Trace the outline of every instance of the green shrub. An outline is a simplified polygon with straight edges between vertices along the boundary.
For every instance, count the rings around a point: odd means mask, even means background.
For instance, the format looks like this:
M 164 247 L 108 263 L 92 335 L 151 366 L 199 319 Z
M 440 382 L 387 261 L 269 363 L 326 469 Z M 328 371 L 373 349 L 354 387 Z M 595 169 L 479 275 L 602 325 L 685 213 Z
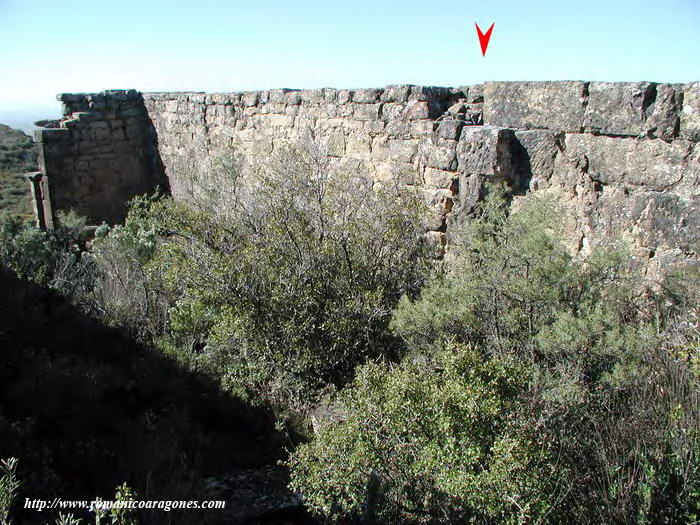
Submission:
M 160 281 L 165 295 L 174 303 L 169 313 L 168 336 L 161 345 L 196 366 L 214 371 L 230 390 L 245 391 L 274 403 L 303 408 L 328 384 L 340 384 L 352 378 L 355 366 L 379 355 L 395 357 L 400 349 L 388 329 L 392 308 L 402 294 L 415 294 L 428 266 L 428 252 L 423 240 L 419 199 L 411 189 L 397 186 L 378 189 L 360 174 L 334 171 L 324 158 L 305 148 L 282 150 L 248 179 L 235 167 L 220 184 L 229 191 L 217 207 L 178 202 L 163 202 L 151 209 L 165 240 L 148 266 L 150 276 Z
M 151 342 L 164 333 L 168 306 L 161 292 L 158 280 L 149 276 L 146 270 L 146 266 L 156 252 L 158 242 L 156 217 L 152 216 L 150 210 L 157 207 L 159 195 L 137 197 L 130 202 L 128 218 L 124 225 L 109 226 L 103 225 L 97 228 L 90 255 L 95 268 L 96 279 L 90 298 L 90 309 L 106 323 L 129 329 L 134 335 L 147 342 Z
M 400 366 L 391 368 L 374 364 L 361 368 L 353 385 L 344 390 L 337 400 L 345 409 L 345 419 L 323 425 L 312 443 L 299 447 L 292 459 L 292 487 L 302 493 L 312 510 L 335 519 L 351 517 L 376 519 L 380 522 L 483 523 L 509 523 L 536 522 L 545 516 L 557 499 L 556 473 L 548 461 L 550 453 L 531 430 L 520 426 L 518 414 L 524 408 L 522 395 L 527 389 L 529 373 L 526 366 L 514 359 L 491 358 L 468 346 L 448 345 L 425 360 L 405 360 Z
M 41 285 L 52 287 L 69 297 L 84 293 L 92 286 L 91 260 L 86 254 L 88 233 L 85 228 L 85 219 L 72 212 L 59 214 L 60 226 L 56 230 L 44 231 L 16 216 L 8 216 L 0 217 L 0 264 L 12 270 L 20 277 Z
M 5 525 L 10 525 L 11 523 L 9 518 L 11 509 L 21 483 L 16 476 L 16 472 L 17 458 L 12 457 L 0 460 L 0 524 Z
M 402 298 L 390 325 L 406 343 L 409 353 L 396 371 L 372 366 L 360 374 L 354 387 L 335 398 L 348 420 L 323 427 L 310 445 L 301 448 L 292 459 L 294 485 L 303 491 L 312 509 L 337 517 L 359 514 L 373 484 L 380 483 L 387 498 L 375 501 L 380 516 L 430 522 L 467 519 L 482 523 L 499 521 L 655 522 L 680 520 L 696 511 L 699 474 L 700 383 L 696 368 L 698 343 L 697 280 L 670 278 L 664 283 L 645 283 L 633 268 L 622 246 L 600 247 L 584 262 L 571 257 L 561 242 L 555 205 L 531 197 L 511 215 L 498 189 L 492 187 L 476 218 L 466 225 L 459 252 L 447 271 L 433 277 L 422 290 L 419 299 Z M 518 362 L 520 367 L 511 373 L 520 388 L 498 392 L 495 408 L 459 425 L 444 423 L 444 414 L 468 417 L 471 405 L 491 399 L 472 399 L 445 380 L 444 351 L 464 344 L 481 357 L 471 367 Z M 489 478 L 498 462 L 500 440 L 515 444 L 518 452 L 500 486 Z M 451 380 L 471 396 L 486 392 L 483 377 L 463 373 Z M 489 445 L 472 459 L 462 449 L 473 450 L 471 433 L 491 428 Z M 440 473 L 454 471 L 463 476 L 476 471 L 484 474 L 470 478 L 472 484 L 439 485 Z M 444 443 L 467 443 L 449 454 L 433 455 L 433 450 L 443 450 Z M 413 436 L 412 423 L 426 428 L 427 435 Z M 423 471 L 425 455 L 431 468 Z

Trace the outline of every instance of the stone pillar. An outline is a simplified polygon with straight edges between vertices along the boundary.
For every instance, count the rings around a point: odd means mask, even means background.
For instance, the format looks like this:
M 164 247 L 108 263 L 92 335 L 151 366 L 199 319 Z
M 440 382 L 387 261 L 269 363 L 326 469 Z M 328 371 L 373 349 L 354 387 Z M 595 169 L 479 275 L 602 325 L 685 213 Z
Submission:
M 43 229 L 54 229 L 53 213 L 49 189 L 48 178 L 40 171 L 28 173 L 25 175 L 29 182 L 31 190 L 35 217 L 37 226 Z

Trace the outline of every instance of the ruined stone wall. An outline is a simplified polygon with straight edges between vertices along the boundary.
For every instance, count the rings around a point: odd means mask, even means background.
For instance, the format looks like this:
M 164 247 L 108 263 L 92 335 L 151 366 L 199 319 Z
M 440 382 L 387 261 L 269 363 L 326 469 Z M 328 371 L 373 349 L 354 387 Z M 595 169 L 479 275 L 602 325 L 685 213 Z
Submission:
M 159 181 L 159 170 L 151 125 L 144 107 L 141 94 L 133 90 L 116 90 L 98 94 L 61 94 L 58 98 L 63 104 L 63 117 L 59 127 L 43 129 L 34 133 L 39 146 L 39 167 L 41 174 L 39 178 L 48 191 L 53 212 L 72 210 L 87 218 L 89 222 L 97 224 L 103 221 L 115 223 L 125 219 L 125 202 L 134 196 L 151 190 Z M 49 212 L 43 220 L 45 225 L 51 227 L 53 222 Z M 49 209 L 44 202 L 42 208 Z
M 618 236 L 628 239 L 647 266 L 661 269 L 682 258 L 697 259 L 700 224 L 700 83 L 680 85 L 648 83 L 558 82 L 494 82 L 479 86 L 452 88 L 393 86 L 382 89 L 335 90 L 276 90 L 240 93 L 144 93 L 143 106 L 153 127 L 158 155 L 174 197 L 181 198 L 196 192 L 200 174 L 210 169 L 214 160 L 232 150 L 246 153 L 252 162 L 261 162 L 284 143 L 308 136 L 324 144 L 335 163 L 365 172 L 378 183 L 393 177 L 420 186 L 430 207 L 429 234 L 440 248 L 449 243 L 458 223 L 470 215 L 487 180 L 506 180 L 512 187 L 515 205 L 533 195 L 553 195 L 564 208 L 567 233 L 573 250 L 585 253 L 592 245 Z M 123 206 L 122 194 L 96 188 L 96 196 L 86 192 L 85 203 L 112 199 L 116 208 Z
M 463 127 L 481 124 L 482 98 L 481 87 L 455 89 L 411 86 L 397 86 L 384 89 L 345 90 L 325 89 L 303 91 L 285 90 L 224 94 L 178 93 L 144 94 L 144 101 L 157 133 L 159 150 L 174 197 L 184 197 L 196 191 L 197 179 L 220 156 L 229 151 L 243 152 L 252 161 L 265 159 L 284 144 L 308 137 L 325 145 L 328 154 L 340 167 L 365 173 L 378 182 L 396 178 L 412 183 L 424 184 L 426 197 L 432 209 L 429 222 L 430 233 L 439 247 L 444 245 L 448 217 L 459 189 L 458 143 Z M 474 169 L 490 173 L 495 167 L 479 167 L 472 161 Z

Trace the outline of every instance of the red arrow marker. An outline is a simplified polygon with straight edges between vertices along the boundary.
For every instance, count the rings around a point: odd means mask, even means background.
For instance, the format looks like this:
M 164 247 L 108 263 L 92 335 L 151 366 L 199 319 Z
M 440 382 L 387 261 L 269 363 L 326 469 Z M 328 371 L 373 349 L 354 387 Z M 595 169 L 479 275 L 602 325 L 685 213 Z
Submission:
M 485 56 L 490 39 L 492 31 L 496 23 L 493 23 L 484 35 L 478 25 L 475 23 L 478 36 L 482 52 L 482 56 Z

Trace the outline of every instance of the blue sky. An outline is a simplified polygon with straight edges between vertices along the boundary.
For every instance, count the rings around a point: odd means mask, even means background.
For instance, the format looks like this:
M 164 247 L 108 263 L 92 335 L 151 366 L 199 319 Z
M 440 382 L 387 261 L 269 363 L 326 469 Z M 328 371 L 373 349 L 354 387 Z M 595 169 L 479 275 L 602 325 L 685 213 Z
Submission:
M 66 0 L 0 0 L 0 115 L 28 110 L 57 112 L 56 93 L 132 87 L 144 91 L 173 90 L 228 91 L 282 87 L 371 87 L 399 83 L 454 86 L 492 80 L 525 80 L 570 79 L 625 81 L 638 80 L 681 82 L 700 79 L 700 0 L 638 0 L 452 1 L 305 1 L 122 0 L 118 2 Z M 491 22 L 496 24 L 486 58 L 482 58 L 474 26 L 477 21 L 485 32 Z

